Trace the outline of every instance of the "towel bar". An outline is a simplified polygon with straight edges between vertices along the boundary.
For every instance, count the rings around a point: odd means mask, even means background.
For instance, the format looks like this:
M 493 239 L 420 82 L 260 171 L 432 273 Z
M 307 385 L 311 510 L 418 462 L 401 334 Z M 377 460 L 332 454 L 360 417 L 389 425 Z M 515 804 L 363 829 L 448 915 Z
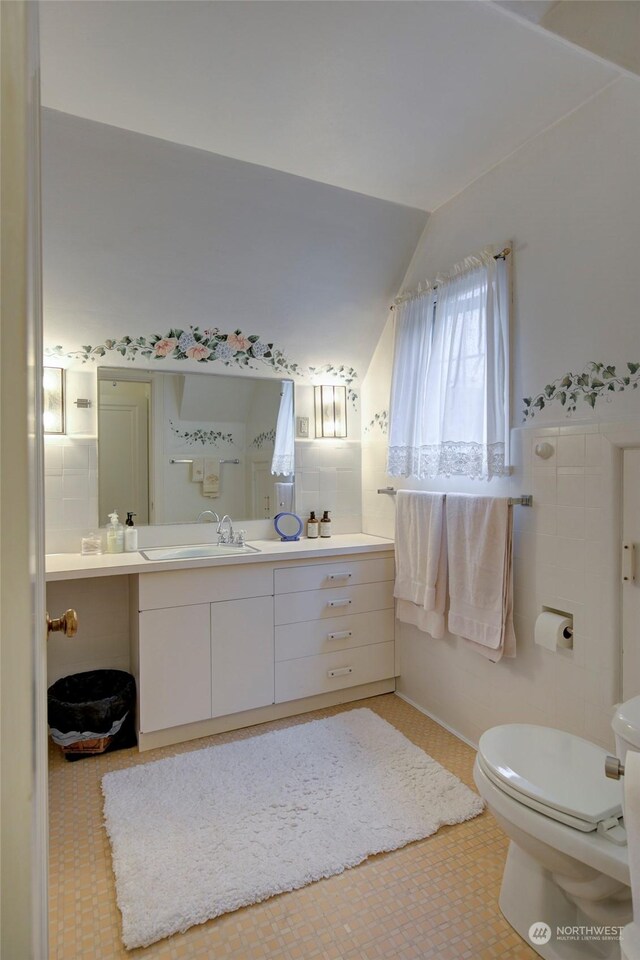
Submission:
M 193 459 L 182 459 L 170 458 L 169 462 L 170 464 L 187 463 L 193 463 Z M 219 464 L 239 464 L 241 460 L 237 459 L 223 459 L 219 460 Z
M 533 497 L 530 493 L 519 497 L 514 497 L 508 498 L 508 502 L 509 506 L 520 505 L 530 507 L 533 505 Z M 377 488 L 377 494 L 385 494 L 393 496 L 397 494 L 397 489 L 391 486 L 383 488 Z

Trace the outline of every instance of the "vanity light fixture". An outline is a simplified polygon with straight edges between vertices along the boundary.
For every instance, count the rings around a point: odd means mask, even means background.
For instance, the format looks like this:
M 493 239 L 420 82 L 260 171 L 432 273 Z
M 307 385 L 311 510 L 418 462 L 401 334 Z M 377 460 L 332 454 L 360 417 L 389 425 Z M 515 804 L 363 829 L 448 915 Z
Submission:
M 315 432 L 316 438 L 343 438 L 347 436 L 346 410 L 346 387 L 329 385 L 314 386 L 315 408 Z
M 46 435 L 61 435 L 65 433 L 65 422 L 64 369 L 57 367 L 43 367 L 43 430 Z

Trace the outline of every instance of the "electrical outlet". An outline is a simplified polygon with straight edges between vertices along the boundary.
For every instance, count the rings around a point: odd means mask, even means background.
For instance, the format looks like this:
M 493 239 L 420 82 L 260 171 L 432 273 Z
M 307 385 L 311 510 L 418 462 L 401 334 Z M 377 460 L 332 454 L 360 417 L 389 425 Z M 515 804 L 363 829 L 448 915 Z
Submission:
M 309 417 L 296 417 L 296 436 L 299 438 L 309 438 Z

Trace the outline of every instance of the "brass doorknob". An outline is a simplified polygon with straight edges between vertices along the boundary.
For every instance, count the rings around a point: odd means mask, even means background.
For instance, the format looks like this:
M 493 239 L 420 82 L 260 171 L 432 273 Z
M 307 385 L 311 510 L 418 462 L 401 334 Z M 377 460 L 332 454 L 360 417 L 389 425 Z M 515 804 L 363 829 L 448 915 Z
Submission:
M 76 611 L 70 608 L 66 611 L 62 617 L 51 619 L 47 613 L 46 617 L 47 629 L 48 633 L 55 632 L 63 632 L 65 636 L 71 638 L 76 635 L 78 628 L 78 617 Z

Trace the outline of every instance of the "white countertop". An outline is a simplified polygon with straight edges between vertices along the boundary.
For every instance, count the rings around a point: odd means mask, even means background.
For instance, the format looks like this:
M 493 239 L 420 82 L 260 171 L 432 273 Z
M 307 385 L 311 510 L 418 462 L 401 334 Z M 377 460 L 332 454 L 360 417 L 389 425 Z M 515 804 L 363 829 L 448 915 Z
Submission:
M 85 556 L 70 553 L 46 555 L 46 580 L 51 581 L 143 573 L 234 564 L 244 564 L 293 559 L 327 558 L 341 555 L 377 552 L 394 549 L 394 542 L 388 539 L 362 534 L 343 534 L 324 539 L 309 539 L 305 537 L 298 541 L 284 542 L 277 540 L 249 540 L 249 544 L 257 548 L 260 553 L 232 555 L 218 557 L 157 561 L 147 561 L 139 552 Z

